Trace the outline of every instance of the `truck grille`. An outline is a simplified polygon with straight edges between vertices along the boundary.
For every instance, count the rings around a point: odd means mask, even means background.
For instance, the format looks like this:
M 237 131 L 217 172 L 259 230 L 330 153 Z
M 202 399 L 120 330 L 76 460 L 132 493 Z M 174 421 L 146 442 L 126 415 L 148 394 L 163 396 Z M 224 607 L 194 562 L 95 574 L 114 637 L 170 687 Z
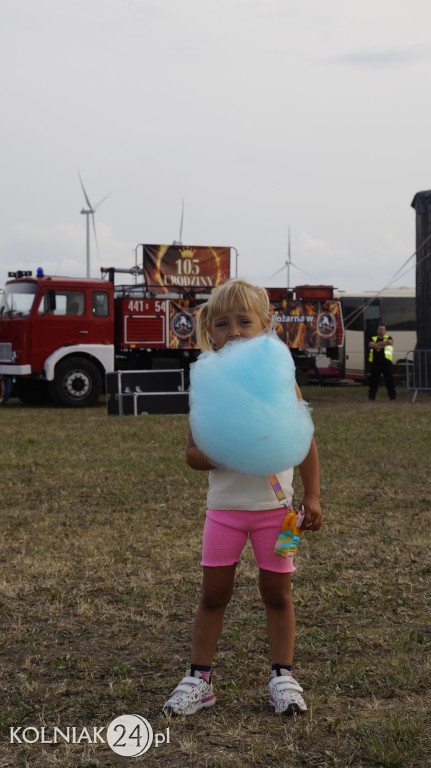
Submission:
M 0 343 L 0 361 L 9 363 L 13 361 L 12 354 L 12 344 L 3 342 L 4 343 Z

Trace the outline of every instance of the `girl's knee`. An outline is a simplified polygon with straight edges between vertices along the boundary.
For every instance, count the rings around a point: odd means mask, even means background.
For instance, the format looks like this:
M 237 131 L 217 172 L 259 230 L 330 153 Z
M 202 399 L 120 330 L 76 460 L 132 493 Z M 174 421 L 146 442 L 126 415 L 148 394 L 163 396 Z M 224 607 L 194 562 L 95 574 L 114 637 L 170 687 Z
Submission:
M 268 590 L 262 590 L 261 593 L 262 600 L 265 606 L 270 607 L 276 609 L 284 609 L 288 607 L 291 603 L 291 596 L 290 591 L 288 592 L 281 590 L 280 591 L 267 589 Z
M 232 588 L 220 587 L 211 586 L 213 587 L 204 586 L 202 590 L 201 599 L 201 605 L 208 610 L 212 610 L 224 608 L 228 605 L 232 595 Z
M 260 585 L 260 592 L 263 603 L 267 606 L 278 609 L 283 609 L 290 605 L 292 601 L 290 585 L 290 578 L 285 578 L 279 579 L 275 578 L 261 578 Z
M 208 610 L 225 608 L 229 602 L 233 593 L 236 564 L 231 566 L 214 568 L 204 567 L 203 583 L 200 601 L 201 606 Z

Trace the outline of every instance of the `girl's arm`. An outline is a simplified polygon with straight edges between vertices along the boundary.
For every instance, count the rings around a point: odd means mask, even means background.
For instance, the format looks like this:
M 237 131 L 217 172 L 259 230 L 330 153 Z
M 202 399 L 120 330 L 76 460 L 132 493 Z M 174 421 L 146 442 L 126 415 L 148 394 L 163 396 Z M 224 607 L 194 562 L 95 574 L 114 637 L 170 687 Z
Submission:
M 305 512 L 305 516 L 303 524 L 303 529 L 319 530 L 322 524 L 322 514 L 320 504 L 320 484 L 319 461 L 317 447 L 313 436 L 309 451 L 306 457 L 298 467 L 300 474 L 304 490 L 302 502 Z M 303 399 L 298 385 L 296 384 L 296 392 L 299 399 Z
M 189 466 L 194 469 L 207 471 L 215 468 L 215 464 L 214 466 L 207 457 L 195 444 L 191 430 L 189 430 L 186 449 L 186 460 Z
M 319 463 L 317 447 L 313 436 L 308 455 L 298 467 L 304 489 L 304 493 L 302 501 L 305 512 L 305 518 L 303 524 L 303 529 L 309 528 L 313 531 L 319 530 L 322 524 L 322 516 L 320 504 Z

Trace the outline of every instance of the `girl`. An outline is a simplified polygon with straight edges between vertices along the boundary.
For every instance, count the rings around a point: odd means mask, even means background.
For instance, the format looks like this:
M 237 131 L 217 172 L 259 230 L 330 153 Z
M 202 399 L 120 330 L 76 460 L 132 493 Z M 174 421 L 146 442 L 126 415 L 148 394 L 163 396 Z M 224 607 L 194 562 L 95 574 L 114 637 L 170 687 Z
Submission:
M 193 633 L 190 669 L 164 705 L 164 712 L 175 715 L 188 715 L 216 703 L 211 678 L 211 665 L 222 629 L 225 610 L 233 593 L 235 570 L 246 541 L 250 537 L 259 571 L 259 588 L 266 612 L 267 630 L 272 661 L 269 685 L 270 703 L 276 711 L 288 714 L 305 712 L 307 708 L 301 694 L 303 690 L 292 675 L 295 628 L 295 618 L 290 586 L 290 573 L 295 571 L 291 558 L 283 559 L 274 554 L 274 545 L 285 516 L 285 507 L 276 498 L 267 477 L 242 474 L 216 467 L 196 445 L 190 430 L 186 450 L 186 462 L 194 469 L 209 472 L 209 488 L 202 549 L 203 585 Z M 270 322 L 270 307 L 268 294 L 264 289 L 240 279 L 234 279 L 216 288 L 198 314 L 197 338 L 201 350 L 220 350 L 226 344 L 241 338 L 252 338 L 268 327 Z M 319 499 L 319 467 L 317 449 L 313 438 L 308 455 L 299 467 L 304 492 L 302 502 L 305 512 L 304 527 L 315 532 L 323 525 Z M 277 476 L 290 504 L 293 497 L 293 468 L 287 468 Z M 302 398 L 299 388 L 295 385 L 298 398 Z

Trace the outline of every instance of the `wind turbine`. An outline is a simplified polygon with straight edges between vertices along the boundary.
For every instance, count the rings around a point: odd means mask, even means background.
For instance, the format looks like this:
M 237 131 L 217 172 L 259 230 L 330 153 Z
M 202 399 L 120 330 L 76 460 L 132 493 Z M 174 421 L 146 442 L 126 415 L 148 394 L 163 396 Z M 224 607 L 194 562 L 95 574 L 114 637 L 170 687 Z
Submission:
M 287 267 L 287 287 L 288 291 L 291 288 L 290 283 L 290 269 L 292 266 L 310 277 L 313 277 L 307 272 L 306 272 L 293 263 L 291 259 L 291 253 L 290 232 L 290 226 L 288 229 L 288 257 L 287 261 L 285 261 L 283 266 L 272 275 L 270 276 L 269 281 Z
M 89 218 L 91 215 L 97 252 L 98 252 L 98 246 L 95 223 L 94 214 L 100 205 L 109 197 L 110 193 L 104 197 L 93 207 L 88 197 L 80 174 L 78 173 L 85 200 L 88 207 L 87 209 L 83 208 L 80 213 L 86 215 L 86 275 L 88 279 L 90 276 L 90 239 Z
M 181 218 L 180 223 L 179 240 L 177 241 L 173 240 L 173 245 L 182 245 L 182 233 L 183 229 L 184 211 L 184 199 L 183 197 L 182 203 Z

